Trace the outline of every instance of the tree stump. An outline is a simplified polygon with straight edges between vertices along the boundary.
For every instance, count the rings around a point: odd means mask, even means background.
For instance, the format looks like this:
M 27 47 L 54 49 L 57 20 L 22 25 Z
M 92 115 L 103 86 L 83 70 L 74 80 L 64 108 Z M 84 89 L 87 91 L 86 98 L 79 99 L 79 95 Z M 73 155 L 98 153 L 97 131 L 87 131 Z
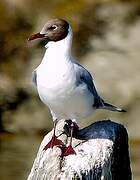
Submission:
M 129 158 L 128 135 L 126 130 L 123 125 L 113 122 L 109 120 L 104 120 L 100 121 L 94 123 L 87 127 L 77 131 L 74 139 L 73 137 L 73 145 L 75 152 L 76 150 L 76 155 L 70 155 L 63 158 L 61 156 L 61 148 L 55 147 L 46 151 L 43 150 L 44 146 L 48 143 L 53 133 L 51 132 L 45 136 L 41 144 L 36 158 L 30 173 L 27 180 L 70 180 L 74 179 L 89 180 L 132 180 L 131 173 L 130 162 Z M 57 126 L 57 135 L 61 135 L 59 137 L 66 145 L 69 143 L 69 139 L 66 134 L 62 134 L 63 130 L 64 131 L 63 127 L 65 126 L 64 121 L 60 121 L 60 122 Z

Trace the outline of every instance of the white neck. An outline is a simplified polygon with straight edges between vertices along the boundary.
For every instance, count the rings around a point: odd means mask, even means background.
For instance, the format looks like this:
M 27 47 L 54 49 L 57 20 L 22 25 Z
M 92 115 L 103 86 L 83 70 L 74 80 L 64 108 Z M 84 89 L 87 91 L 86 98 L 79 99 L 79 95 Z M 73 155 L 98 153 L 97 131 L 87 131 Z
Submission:
M 46 59 L 51 56 L 51 58 L 52 56 L 55 61 L 56 57 L 58 62 L 58 57 L 63 57 L 67 58 L 67 57 L 71 56 L 71 52 L 72 36 L 72 31 L 71 27 L 69 27 L 68 34 L 65 38 L 59 41 L 55 42 L 52 41 L 47 43 L 45 46 L 46 49 L 47 47 L 44 58 Z

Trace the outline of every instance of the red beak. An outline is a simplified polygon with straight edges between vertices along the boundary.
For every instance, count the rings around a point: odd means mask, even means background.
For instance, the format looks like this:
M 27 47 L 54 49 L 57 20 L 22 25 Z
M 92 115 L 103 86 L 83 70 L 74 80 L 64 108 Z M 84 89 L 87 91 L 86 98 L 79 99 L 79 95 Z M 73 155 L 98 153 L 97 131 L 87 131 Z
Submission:
M 28 41 L 31 41 L 35 39 L 44 38 L 45 36 L 45 34 L 36 33 L 36 34 L 31 35 L 28 39 Z

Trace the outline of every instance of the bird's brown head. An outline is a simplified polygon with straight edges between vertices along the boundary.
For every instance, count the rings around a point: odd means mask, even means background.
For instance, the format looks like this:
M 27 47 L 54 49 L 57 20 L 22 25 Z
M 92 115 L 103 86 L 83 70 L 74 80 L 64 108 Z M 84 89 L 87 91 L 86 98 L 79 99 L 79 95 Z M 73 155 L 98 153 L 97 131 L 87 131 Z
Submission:
M 63 39 L 67 36 L 69 28 L 69 26 L 68 22 L 62 19 L 55 19 L 48 21 L 44 26 L 40 32 L 32 35 L 28 38 L 28 41 L 32 41 L 32 40 L 40 38 L 42 39 L 46 39 L 48 41 L 59 41 Z

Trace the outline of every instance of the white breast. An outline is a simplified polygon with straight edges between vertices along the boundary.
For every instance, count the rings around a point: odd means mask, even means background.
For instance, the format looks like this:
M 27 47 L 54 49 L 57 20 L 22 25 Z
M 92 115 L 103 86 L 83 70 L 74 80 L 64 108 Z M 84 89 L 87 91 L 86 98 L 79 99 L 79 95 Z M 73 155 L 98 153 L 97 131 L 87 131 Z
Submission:
M 56 99 L 57 96 L 62 96 L 62 94 L 66 94 L 67 93 L 73 89 L 75 85 L 75 78 L 74 71 L 72 70 L 73 68 L 71 63 L 64 64 L 60 65 L 61 63 L 60 64 L 50 65 L 50 63 L 46 63 L 45 66 L 41 65 L 38 67 L 37 72 L 37 81 L 38 89 L 39 93 L 44 90 L 46 91 L 42 93 L 47 96 L 49 101 L 49 99 L 51 100 Z M 59 60 L 58 61 L 59 63 Z
M 76 74 L 74 69 L 73 68 L 73 64 L 69 62 L 66 66 L 66 68 L 63 64 L 60 69 L 56 66 L 52 69 L 52 68 L 47 67 L 47 63 L 45 69 L 41 64 L 37 70 L 37 82 L 38 92 L 41 99 L 44 103 L 50 107 L 50 108 L 54 113 L 57 118 L 62 119 L 62 118 L 67 119 L 78 119 L 84 117 L 85 117 L 90 114 L 93 110 L 92 106 L 93 102 L 93 98 L 91 94 L 89 92 L 85 84 L 81 84 L 81 85 L 77 87 L 75 81 L 76 83 Z

